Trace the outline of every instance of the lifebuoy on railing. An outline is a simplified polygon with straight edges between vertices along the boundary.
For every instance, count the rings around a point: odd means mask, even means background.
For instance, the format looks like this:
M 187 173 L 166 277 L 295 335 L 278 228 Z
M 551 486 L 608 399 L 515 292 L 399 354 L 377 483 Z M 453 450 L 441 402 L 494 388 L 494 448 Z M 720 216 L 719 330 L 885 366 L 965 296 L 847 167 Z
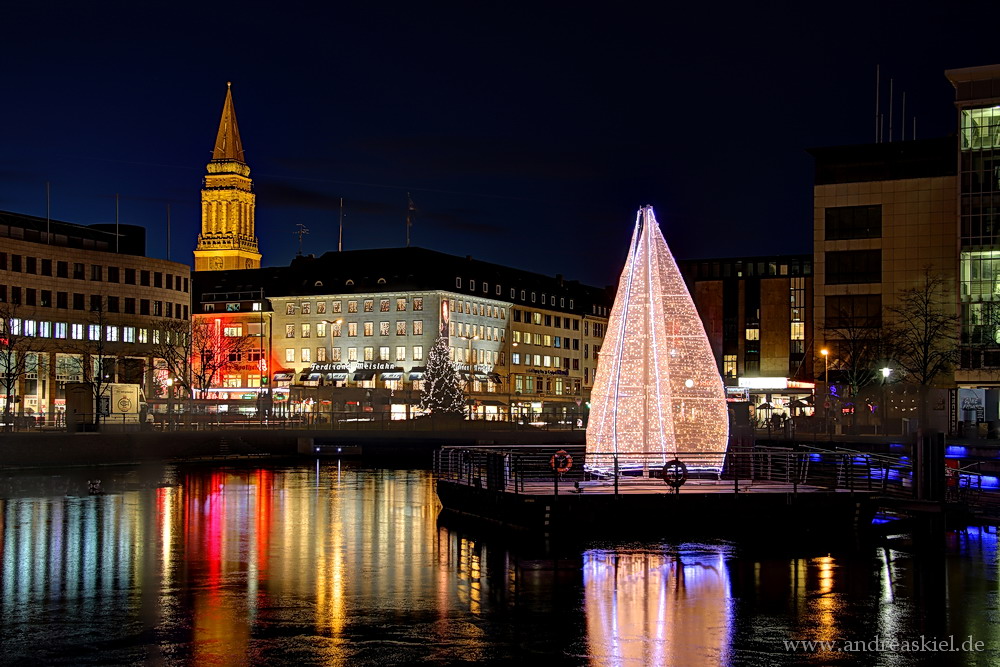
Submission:
M 673 459 L 664 465 L 662 471 L 662 478 L 666 484 L 676 489 L 683 485 L 688 480 L 688 471 L 685 464 L 678 459 Z
M 572 466 L 573 460 L 571 455 L 564 450 L 559 450 L 550 458 L 550 467 L 557 472 L 561 474 L 567 472 Z

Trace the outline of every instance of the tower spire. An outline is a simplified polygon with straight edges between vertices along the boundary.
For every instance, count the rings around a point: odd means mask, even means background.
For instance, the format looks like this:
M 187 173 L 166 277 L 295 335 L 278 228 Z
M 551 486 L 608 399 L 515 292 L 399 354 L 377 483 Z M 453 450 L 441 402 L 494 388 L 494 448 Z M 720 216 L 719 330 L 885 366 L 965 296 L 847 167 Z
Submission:
M 245 164 L 244 152 L 239 132 L 231 91 L 231 82 L 227 82 L 227 91 L 217 136 L 213 152 L 213 160 L 237 161 Z
M 259 268 L 261 258 L 255 233 L 255 201 L 249 167 L 245 159 L 232 99 L 231 84 L 227 82 L 227 91 L 212 157 L 207 166 L 201 195 L 202 205 L 202 227 L 194 253 L 196 271 Z

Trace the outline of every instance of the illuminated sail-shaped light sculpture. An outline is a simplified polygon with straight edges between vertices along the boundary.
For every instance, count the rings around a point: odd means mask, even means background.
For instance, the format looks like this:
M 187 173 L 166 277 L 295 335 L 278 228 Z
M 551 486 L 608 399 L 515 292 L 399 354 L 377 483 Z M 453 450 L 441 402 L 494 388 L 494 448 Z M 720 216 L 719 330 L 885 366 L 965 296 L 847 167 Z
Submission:
M 728 413 L 722 380 L 700 317 L 656 221 L 652 207 L 646 206 L 639 210 L 631 245 L 602 346 L 592 395 L 587 437 L 587 454 L 616 454 L 620 462 L 669 461 L 678 452 L 699 453 L 697 460 L 688 459 L 688 465 L 721 467 L 728 441 Z

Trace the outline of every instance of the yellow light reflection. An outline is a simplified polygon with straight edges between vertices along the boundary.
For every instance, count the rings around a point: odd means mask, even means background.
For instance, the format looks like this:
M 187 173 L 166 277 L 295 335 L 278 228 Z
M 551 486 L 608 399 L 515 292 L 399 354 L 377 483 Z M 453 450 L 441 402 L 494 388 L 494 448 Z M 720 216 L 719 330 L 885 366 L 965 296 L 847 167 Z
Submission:
M 729 577 L 722 554 L 671 555 L 656 553 L 621 553 L 593 551 L 584 554 L 584 576 L 587 637 L 590 655 L 600 664 L 713 665 L 726 664 L 728 659 L 731 621 Z

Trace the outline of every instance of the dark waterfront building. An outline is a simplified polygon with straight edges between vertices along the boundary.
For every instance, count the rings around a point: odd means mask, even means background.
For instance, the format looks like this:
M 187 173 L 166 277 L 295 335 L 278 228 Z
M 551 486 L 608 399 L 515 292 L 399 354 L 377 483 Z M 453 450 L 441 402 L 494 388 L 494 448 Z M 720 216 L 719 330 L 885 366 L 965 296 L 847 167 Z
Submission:
M 723 378 L 733 397 L 742 397 L 755 405 L 766 403 L 773 408 L 772 414 L 792 415 L 795 400 L 812 394 L 814 385 L 812 300 L 813 286 L 812 257 L 808 255 L 684 260 L 679 265 L 704 325 Z
M 264 365 L 270 373 L 254 372 L 254 365 L 224 374 L 209 393 L 236 409 L 251 410 L 252 392 L 269 391 L 279 402 L 288 399 L 291 411 L 319 412 L 360 406 L 404 418 L 418 400 L 426 356 L 440 331 L 448 334 L 450 351 L 468 394 L 470 413 L 487 418 L 544 414 L 579 415 L 588 400 L 612 297 L 608 291 L 567 280 L 419 248 L 400 248 L 347 251 L 297 257 L 289 266 L 235 271 L 208 271 L 195 273 L 195 317 L 218 321 L 223 328 L 241 320 L 253 336 L 256 321 L 269 342 Z M 233 327 L 233 336 L 245 333 Z

